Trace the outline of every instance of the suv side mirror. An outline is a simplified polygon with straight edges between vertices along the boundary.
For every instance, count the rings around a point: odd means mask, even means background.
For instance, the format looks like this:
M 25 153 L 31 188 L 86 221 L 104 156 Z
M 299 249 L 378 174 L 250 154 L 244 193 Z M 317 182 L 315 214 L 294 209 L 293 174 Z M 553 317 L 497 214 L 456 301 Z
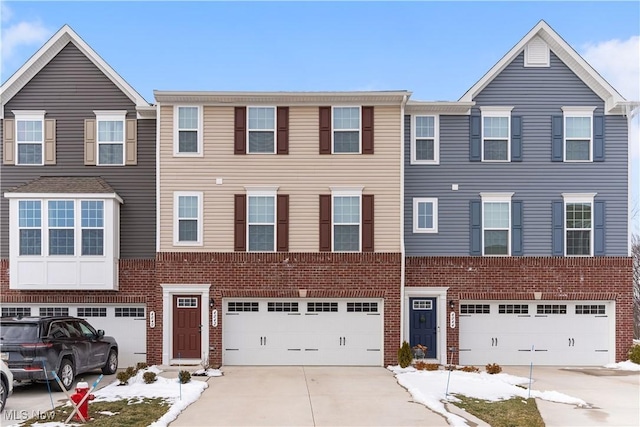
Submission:
M 97 330 L 97 335 L 98 339 L 103 338 L 105 334 L 104 330 L 100 329 Z

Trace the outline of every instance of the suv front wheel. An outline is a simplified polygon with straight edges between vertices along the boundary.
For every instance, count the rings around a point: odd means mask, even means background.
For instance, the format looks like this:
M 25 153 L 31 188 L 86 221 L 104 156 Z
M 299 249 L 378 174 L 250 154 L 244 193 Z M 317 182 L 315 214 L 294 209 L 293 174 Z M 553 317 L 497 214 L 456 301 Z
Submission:
M 110 375 L 115 373 L 117 371 L 118 363 L 118 356 L 116 351 L 112 349 L 109 353 L 106 364 L 105 365 L 102 369 L 102 373 L 106 375 Z
M 67 390 L 71 390 L 73 384 L 74 378 L 74 370 L 73 363 L 67 359 L 63 359 L 60 366 L 58 370 L 58 376 L 63 387 Z M 56 382 L 55 387 L 61 391 L 63 391 L 60 386 L 60 384 Z

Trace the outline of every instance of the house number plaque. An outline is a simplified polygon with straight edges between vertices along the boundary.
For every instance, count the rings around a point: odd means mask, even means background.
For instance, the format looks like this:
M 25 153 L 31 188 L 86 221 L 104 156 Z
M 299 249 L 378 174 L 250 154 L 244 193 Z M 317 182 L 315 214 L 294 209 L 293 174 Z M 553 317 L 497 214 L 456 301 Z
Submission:
M 451 311 L 450 314 L 450 328 L 454 329 L 456 326 L 456 319 L 455 312 Z

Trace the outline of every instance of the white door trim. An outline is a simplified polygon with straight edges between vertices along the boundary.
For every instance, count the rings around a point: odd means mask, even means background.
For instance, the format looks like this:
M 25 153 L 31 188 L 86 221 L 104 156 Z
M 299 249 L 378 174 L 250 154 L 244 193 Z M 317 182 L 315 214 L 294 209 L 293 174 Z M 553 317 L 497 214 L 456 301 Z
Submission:
M 447 320 L 447 315 L 448 311 L 447 304 L 447 292 L 450 287 L 404 287 L 404 299 L 403 303 L 404 309 L 404 319 L 402 319 L 404 327 L 404 333 L 403 340 L 408 342 L 410 339 L 409 298 L 426 297 L 436 298 L 437 312 L 437 331 L 438 337 L 437 339 L 438 349 L 437 359 L 440 364 L 444 364 L 448 363 L 447 358 L 447 329 L 449 326 Z
M 171 365 L 173 350 L 172 336 L 173 318 L 173 295 L 198 294 L 201 296 L 201 318 L 202 324 L 201 345 L 201 349 L 204 354 L 208 356 L 209 352 L 209 294 L 210 284 L 199 284 L 186 285 L 180 284 L 176 285 L 170 284 L 161 284 L 163 291 L 163 328 L 162 335 L 163 339 L 162 348 L 162 365 Z M 201 359 L 194 362 L 201 363 Z

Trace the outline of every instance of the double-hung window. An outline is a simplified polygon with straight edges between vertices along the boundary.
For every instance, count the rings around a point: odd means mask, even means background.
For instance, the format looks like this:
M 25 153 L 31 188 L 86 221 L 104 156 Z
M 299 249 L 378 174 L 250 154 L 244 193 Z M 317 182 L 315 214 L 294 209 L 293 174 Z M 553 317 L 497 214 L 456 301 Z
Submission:
M 90 255 L 102 256 L 104 253 L 104 202 L 97 200 L 83 200 L 81 203 L 81 235 L 82 243 L 81 248 L 83 256 Z
M 48 206 L 49 255 L 75 255 L 75 209 L 73 200 L 49 200 Z
M 438 198 L 413 198 L 413 233 L 438 233 Z
M 97 127 L 97 146 L 98 150 L 97 165 L 124 165 L 125 153 L 125 121 L 126 111 L 95 111 Z
M 511 156 L 510 149 L 510 137 L 511 133 L 510 124 L 512 107 L 481 107 L 482 121 L 482 161 L 509 161 Z
M 332 123 L 333 147 L 333 153 L 360 153 L 361 137 L 360 126 L 361 114 L 360 107 L 333 107 L 332 111 L 333 117 Z
M 594 195 L 590 194 L 579 195 L 563 194 L 565 210 L 565 256 L 589 256 L 593 254 L 593 205 Z
M 413 116 L 413 127 L 411 158 L 412 164 L 439 164 L 438 120 L 438 116 Z
M 44 111 L 13 111 L 15 118 L 15 135 L 17 147 L 17 165 L 43 165 L 44 137 Z
M 511 198 L 513 193 L 499 194 L 481 193 L 482 201 L 482 229 L 483 255 L 511 255 Z
M 338 252 L 359 252 L 361 247 L 361 191 L 345 191 L 332 191 L 333 220 L 332 222 L 333 232 L 333 251 Z
M 248 107 L 248 124 L 247 128 L 248 134 L 248 153 L 275 153 L 276 145 L 276 119 L 275 115 L 276 111 L 275 107 Z
M 247 212 L 247 221 L 248 251 L 272 252 L 275 251 L 276 239 L 276 196 L 275 191 L 248 191 L 247 194 L 248 207 Z
M 38 200 L 22 200 L 18 202 L 19 210 L 19 255 L 42 255 L 42 202 Z
M 202 245 L 203 241 L 203 192 L 178 192 L 174 194 L 174 210 L 175 214 L 174 233 L 174 244 L 179 245 Z
M 176 117 L 175 124 L 176 131 L 174 147 L 175 154 L 184 155 L 202 155 L 202 126 L 201 107 L 195 106 L 176 106 L 174 112 Z
M 593 157 L 593 117 L 594 107 L 563 107 L 564 133 L 564 161 L 571 162 L 591 161 Z

